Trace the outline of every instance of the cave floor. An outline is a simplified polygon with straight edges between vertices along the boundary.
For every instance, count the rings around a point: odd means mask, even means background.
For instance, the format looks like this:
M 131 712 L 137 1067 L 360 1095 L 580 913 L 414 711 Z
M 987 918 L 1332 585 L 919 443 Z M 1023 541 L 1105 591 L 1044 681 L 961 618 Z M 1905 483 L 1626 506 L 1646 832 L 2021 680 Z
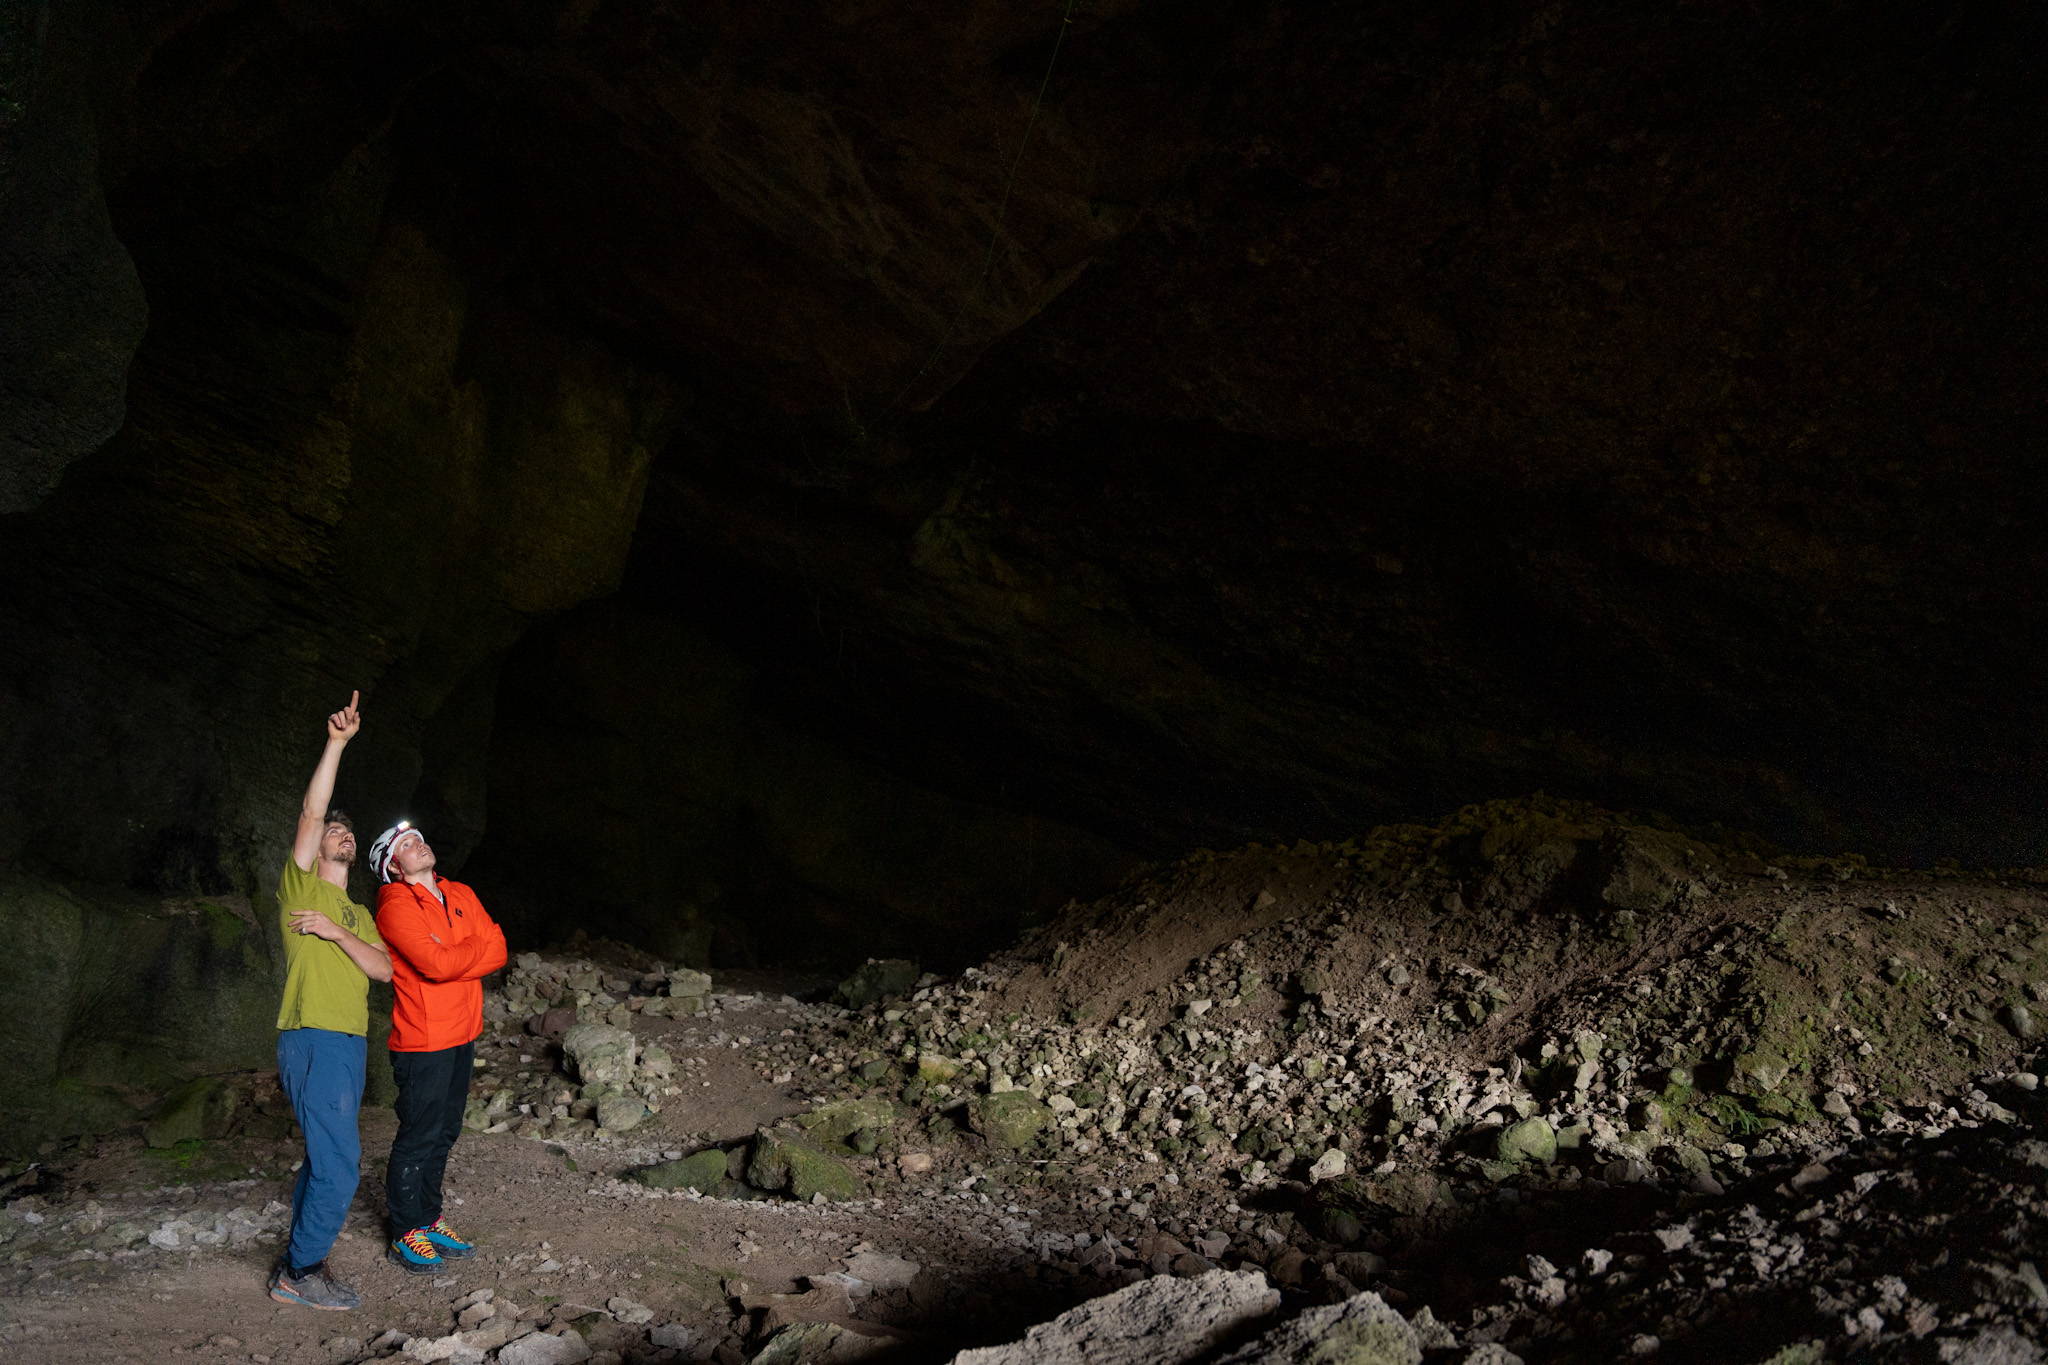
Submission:
M 275 1226 L 235 1244 L 193 1245 L 97 1257 L 48 1242 L 0 1269 L 0 1356 L 51 1362 L 151 1362 L 167 1358 L 319 1365 L 377 1355 L 406 1338 L 440 1339 L 456 1331 L 455 1309 L 480 1289 L 543 1320 L 572 1321 L 576 1304 L 595 1309 L 581 1329 L 602 1350 L 610 1300 L 626 1298 L 652 1311 L 652 1323 L 684 1327 L 697 1345 L 674 1359 L 739 1351 L 734 1300 L 763 1308 L 866 1251 L 909 1260 L 924 1272 L 847 1320 L 893 1344 L 892 1360 L 942 1359 L 964 1346 L 1004 1338 L 1082 1298 L 1070 1279 L 1046 1276 L 1008 1233 L 1021 1223 L 1083 1231 L 1086 1217 L 1050 1206 L 1020 1217 L 1016 1205 L 899 1178 L 877 1182 L 877 1198 L 846 1204 L 661 1197 L 614 1180 L 617 1173 L 709 1139 L 728 1143 L 806 1107 L 799 1086 L 732 1038 L 774 1036 L 793 1022 L 794 1002 L 764 993 L 718 1011 L 715 1030 L 684 1020 L 646 1021 L 642 1041 L 662 1041 L 695 1089 L 631 1135 L 631 1142 L 540 1139 L 468 1131 L 451 1154 L 448 1220 L 480 1244 L 479 1256 L 439 1276 L 409 1276 L 381 1258 L 382 1158 L 395 1129 L 395 1114 L 380 1105 L 363 1109 L 364 1172 L 348 1223 L 329 1263 L 365 1300 L 357 1312 L 321 1313 L 272 1302 L 263 1287 L 278 1248 L 298 1150 L 294 1137 L 240 1135 L 193 1150 L 151 1152 L 133 1135 L 108 1139 L 65 1157 L 55 1187 L 14 1207 L 51 1223 L 84 1218 L 82 1231 L 129 1223 L 152 1231 L 180 1221 L 200 1230 L 246 1220 Z M 484 1040 L 483 1050 L 535 1057 L 546 1049 L 517 1033 Z M 783 1320 L 829 1317 L 812 1302 L 791 1307 Z M 620 1334 L 620 1346 L 645 1345 L 645 1327 Z
M 2040 875 L 1892 875 L 1819 859 L 1764 864 L 1648 829 L 1483 812 L 1416 853 L 1413 831 L 1377 843 L 1201 854 L 1070 912 L 981 966 L 851 1010 L 798 999 L 762 975 L 716 979 L 648 962 L 520 955 L 491 999 L 475 1095 L 494 1105 L 454 1149 L 449 1217 L 483 1249 L 444 1276 L 411 1278 L 383 1262 L 378 1231 L 390 1110 L 365 1108 L 363 1185 L 333 1264 L 365 1297 L 359 1312 L 324 1315 L 274 1304 L 264 1293 L 298 1151 L 287 1114 L 253 1099 L 229 1137 L 151 1152 L 133 1132 L 59 1150 L 0 1186 L 0 1358 L 54 1362 L 192 1360 L 331 1365 L 397 1356 L 478 1364 L 510 1331 L 570 1333 L 599 1365 L 678 1360 L 949 1359 L 1120 1288 L 1254 1270 L 1284 1294 L 1285 1315 L 1380 1295 L 1425 1336 L 1429 1362 L 1948 1360 L 2042 1361 L 2048 1308 L 2038 1249 L 2048 1235 L 2048 1061 L 2035 1011 L 2048 1007 L 2048 895 Z M 872 1145 L 833 1148 L 858 1192 L 835 1204 L 771 1198 L 736 1183 L 758 1129 L 852 1106 L 884 1113 Z M 633 1033 L 645 1120 L 606 1132 L 538 1029 L 566 1004 Z M 716 1147 L 729 1158 L 716 1193 L 650 1188 L 625 1173 Z M 813 1324 L 839 1334 L 807 1354 L 776 1348 Z M 995 1112 L 1012 1104 L 1038 1127 L 1011 1141 Z

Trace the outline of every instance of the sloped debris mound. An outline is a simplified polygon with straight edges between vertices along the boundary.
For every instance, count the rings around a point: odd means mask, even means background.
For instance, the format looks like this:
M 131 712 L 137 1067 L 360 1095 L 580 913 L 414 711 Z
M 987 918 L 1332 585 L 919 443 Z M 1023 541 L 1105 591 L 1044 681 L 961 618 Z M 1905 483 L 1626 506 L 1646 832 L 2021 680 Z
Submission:
M 2035 1015 L 2048 1000 L 2048 941 L 2037 874 L 1907 874 L 1699 839 L 1574 804 L 1542 800 L 1474 806 L 1438 827 L 1395 827 L 1352 842 L 1199 854 L 1062 915 L 986 965 L 869 1005 L 823 1050 L 847 1092 L 891 1092 L 939 1160 L 938 1173 L 995 1193 L 1034 1190 L 1102 1220 L 1099 1239 L 1060 1261 L 1113 1282 L 1256 1266 L 1301 1304 L 1338 1302 L 1369 1288 L 1463 1324 L 1473 1348 L 1572 1360 L 1649 1353 L 1679 1341 L 1654 1265 L 1627 1265 L 1587 1303 L 1634 1283 L 1642 1293 L 1587 1314 L 1567 1311 L 1585 1252 L 1644 1257 L 1657 1232 L 1731 1200 L 1769 1222 L 1803 1216 L 1770 1195 L 1809 1173 L 1979 1130 L 1993 1143 L 2025 1131 L 2042 1075 Z M 1928 1349 L 1968 1351 L 1973 1322 L 1992 1340 L 2031 1327 L 1969 1284 L 1892 1299 L 1792 1313 L 1779 1296 L 1755 1300 L 1789 1351 L 1873 1348 L 1866 1306 Z M 1899 1227 L 1944 1214 L 1916 1185 L 1900 1181 Z M 1012 1130 L 986 1118 L 1002 1098 L 1034 1121 Z M 1825 1241 L 1801 1232 L 1802 1257 Z

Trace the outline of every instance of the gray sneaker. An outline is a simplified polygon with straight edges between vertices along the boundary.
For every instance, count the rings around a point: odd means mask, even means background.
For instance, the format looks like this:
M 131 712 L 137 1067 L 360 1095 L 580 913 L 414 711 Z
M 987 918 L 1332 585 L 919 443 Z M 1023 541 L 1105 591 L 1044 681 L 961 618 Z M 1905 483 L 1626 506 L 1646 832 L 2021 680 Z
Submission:
M 296 1278 L 290 1277 L 281 1263 L 274 1269 L 269 1280 L 269 1296 L 277 1301 L 330 1311 L 352 1310 L 359 1307 L 361 1301 L 357 1292 L 334 1278 L 323 1262 Z

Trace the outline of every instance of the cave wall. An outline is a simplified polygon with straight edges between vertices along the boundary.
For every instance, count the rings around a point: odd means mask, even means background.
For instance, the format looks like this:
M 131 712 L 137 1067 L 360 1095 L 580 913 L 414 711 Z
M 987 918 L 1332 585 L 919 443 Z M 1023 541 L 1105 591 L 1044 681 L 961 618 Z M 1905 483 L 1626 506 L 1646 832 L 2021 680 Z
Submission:
M 2041 97 L 2025 55 L 2039 16 L 2014 3 L 1923 22 L 1813 8 L 1174 5 L 873 7 L 148 3 L 12 8 L 0 78 L 0 295 L 29 322 L 0 348 L 0 866 L 161 892 L 266 891 L 327 709 L 361 686 L 368 718 L 340 794 L 369 824 L 408 811 L 543 916 L 578 884 L 652 934 L 651 906 L 755 905 L 801 893 L 816 924 L 855 907 L 919 932 L 972 891 L 849 804 L 778 806 L 733 769 L 802 774 L 820 796 L 874 782 L 923 829 L 1088 829 L 1069 871 L 1200 843 L 1338 832 L 1533 787 L 1891 857 L 2031 858 L 2045 753 L 2025 682 L 2042 670 L 2041 277 L 2032 265 Z M 565 803 L 680 775 L 704 790 L 654 802 L 680 825 L 752 828 L 770 888 L 747 896 L 709 839 L 696 869 L 636 850 L 630 809 L 525 894 L 518 859 Z M 568 671 L 561 642 L 608 621 L 729 682 L 693 692 L 709 730 L 681 728 L 680 697 Z M 575 718 L 518 689 L 552 675 L 611 708 L 603 743 L 574 745 Z M 866 867 L 803 849 L 803 820 L 898 860 Z M 935 899 L 890 899 L 897 873 Z M 616 736 L 671 734 L 645 755 Z

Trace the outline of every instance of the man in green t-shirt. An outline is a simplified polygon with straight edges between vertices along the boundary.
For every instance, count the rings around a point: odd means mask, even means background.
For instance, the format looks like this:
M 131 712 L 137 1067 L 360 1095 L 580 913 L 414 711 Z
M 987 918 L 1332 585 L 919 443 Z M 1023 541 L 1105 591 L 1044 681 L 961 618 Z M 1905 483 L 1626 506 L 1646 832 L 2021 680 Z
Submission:
M 292 852 L 282 871 L 278 894 L 287 975 L 277 1023 L 279 1076 L 304 1134 L 306 1154 L 294 1190 L 290 1239 L 268 1285 L 272 1299 L 327 1310 L 351 1309 L 360 1305 L 359 1295 L 330 1274 L 324 1261 L 339 1233 L 359 1178 L 360 1141 L 357 1116 L 363 1089 L 368 980 L 390 981 L 392 968 L 369 911 L 348 899 L 347 884 L 357 845 L 349 817 L 329 807 L 342 751 L 360 729 L 359 693 L 352 693 L 350 704 L 328 718 L 326 747 L 304 795 Z

